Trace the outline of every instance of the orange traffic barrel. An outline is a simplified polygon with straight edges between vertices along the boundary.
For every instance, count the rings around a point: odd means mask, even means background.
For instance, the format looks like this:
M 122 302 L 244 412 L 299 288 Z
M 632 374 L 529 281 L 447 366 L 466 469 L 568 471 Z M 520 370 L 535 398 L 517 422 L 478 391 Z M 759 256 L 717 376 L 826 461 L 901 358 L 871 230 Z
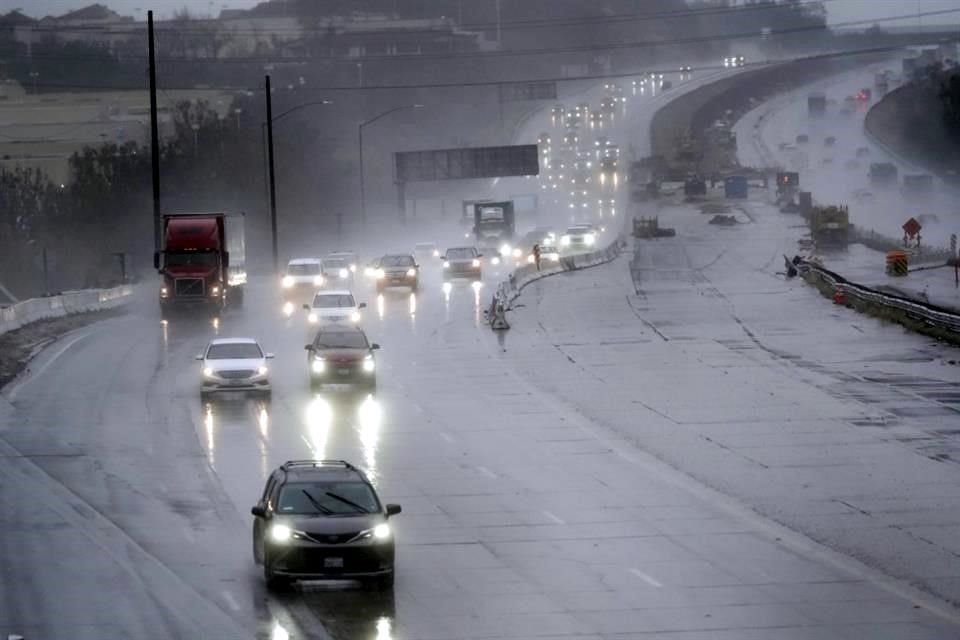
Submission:
M 886 274 L 893 276 L 906 276 L 908 272 L 908 254 L 900 250 L 891 250 L 886 255 Z

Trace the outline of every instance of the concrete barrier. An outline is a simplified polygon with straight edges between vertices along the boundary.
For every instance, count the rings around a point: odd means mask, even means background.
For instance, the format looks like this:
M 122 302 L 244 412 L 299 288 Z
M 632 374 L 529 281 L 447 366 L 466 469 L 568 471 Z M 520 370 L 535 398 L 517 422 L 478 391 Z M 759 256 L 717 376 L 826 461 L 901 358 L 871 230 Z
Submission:
M 132 285 L 124 285 L 116 288 L 73 291 L 64 292 L 60 295 L 26 300 L 4 308 L 0 309 L 0 335 L 39 320 L 66 316 L 72 314 L 104 310 L 120 306 L 129 301 L 133 291 Z

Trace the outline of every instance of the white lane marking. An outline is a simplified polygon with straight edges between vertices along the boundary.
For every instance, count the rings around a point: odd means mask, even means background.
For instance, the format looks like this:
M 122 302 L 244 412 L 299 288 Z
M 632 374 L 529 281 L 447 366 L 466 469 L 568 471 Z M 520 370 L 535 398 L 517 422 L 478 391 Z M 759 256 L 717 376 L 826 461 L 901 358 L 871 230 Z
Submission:
M 454 438 L 449 434 L 446 432 L 440 432 L 440 436 L 447 442 L 451 444 L 454 442 Z
M 477 466 L 477 470 L 492 479 L 498 478 L 497 474 L 487 468 L 483 466 Z
M 223 598 L 231 609 L 236 612 L 240 612 L 241 608 L 239 604 L 231 592 L 225 590 L 221 593 Z
M 39 378 L 53 363 L 70 349 L 76 343 L 93 333 L 91 330 L 78 336 L 71 340 L 51 357 L 38 368 L 30 372 L 28 376 L 17 382 L 13 386 L 7 394 L 8 399 L 12 402 L 23 386 L 30 382 Z
M 638 577 L 649 585 L 658 588 L 664 587 L 661 583 L 651 576 L 640 570 L 635 568 L 630 568 L 629 572 Z
M 567 524 L 560 518 L 551 512 L 544 510 L 542 512 L 547 518 L 551 520 L 555 523 L 561 525 Z

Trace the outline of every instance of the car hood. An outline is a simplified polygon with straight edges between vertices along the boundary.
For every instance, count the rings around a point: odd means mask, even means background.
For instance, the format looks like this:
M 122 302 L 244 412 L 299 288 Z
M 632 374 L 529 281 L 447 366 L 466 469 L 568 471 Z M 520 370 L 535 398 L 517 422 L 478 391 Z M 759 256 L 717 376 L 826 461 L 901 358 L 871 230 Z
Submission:
M 358 361 L 364 359 L 370 352 L 365 349 L 319 349 L 314 352 L 316 356 L 321 357 L 327 360 L 338 361 Z
M 214 273 L 214 267 L 203 265 L 171 265 L 164 268 L 165 273 L 175 278 L 182 277 L 206 278 Z
M 311 312 L 320 317 L 348 317 L 353 313 L 358 311 L 358 307 L 338 307 L 334 308 L 326 307 L 316 307 L 311 309 Z
M 456 258 L 446 260 L 452 265 L 472 265 L 472 261 L 479 258 Z
M 314 284 L 315 278 L 321 276 L 321 274 L 316 274 L 314 275 L 299 275 L 291 276 L 289 275 L 284 277 L 290 278 L 294 284 Z
M 264 365 L 265 360 L 262 358 L 253 358 L 249 359 L 212 359 L 204 361 L 204 366 L 217 371 L 240 370 L 250 369 L 255 370 L 259 367 Z
M 380 513 L 330 517 L 326 516 L 288 515 L 278 514 L 277 520 L 295 530 L 311 534 L 325 534 L 329 535 L 344 534 L 355 534 L 365 530 L 371 529 L 378 525 L 387 521 L 385 516 Z

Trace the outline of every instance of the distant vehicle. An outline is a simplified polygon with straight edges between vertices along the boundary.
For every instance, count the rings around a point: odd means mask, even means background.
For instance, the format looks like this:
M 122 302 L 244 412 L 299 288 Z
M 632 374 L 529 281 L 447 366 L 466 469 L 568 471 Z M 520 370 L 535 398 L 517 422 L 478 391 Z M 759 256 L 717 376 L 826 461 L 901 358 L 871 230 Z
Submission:
M 370 342 L 362 329 L 354 327 L 333 327 L 321 329 L 316 335 L 312 343 L 305 346 L 310 374 L 310 386 L 312 391 L 317 391 L 329 384 L 346 384 L 355 385 L 371 391 L 376 391 L 376 364 L 373 352 L 381 348 L 378 344 Z
M 570 226 L 562 236 L 560 240 L 561 249 L 572 251 L 579 251 L 592 249 L 596 244 L 599 234 L 596 228 L 591 224 L 585 223 Z
M 206 399 L 215 391 L 253 391 L 267 396 L 271 390 L 267 361 L 275 356 L 270 353 L 265 353 L 258 342 L 252 338 L 220 338 L 210 341 L 201 353 L 195 359 L 201 362 L 201 398 Z
M 903 174 L 901 192 L 907 197 L 920 197 L 929 195 L 934 190 L 934 179 L 932 175 L 928 174 Z
M 408 287 L 414 292 L 419 291 L 419 275 L 420 267 L 412 254 L 387 254 L 378 260 L 375 274 L 377 291 L 381 292 L 388 287 Z
M 883 185 L 894 184 L 897 182 L 899 176 L 897 167 L 893 163 L 887 162 L 871 163 L 868 174 L 871 184 Z
M 832 136 L 827 136 L 824 140 L 824 146 L 827 147 L 831 147 L 835 145 L 836 141 L 836 137 Z
M 616 111 L 616 100 L 611 96 L 607 96 L 602 99 L 600 105 L 600 110 L 608 116 L 612 116 Z
M 505 258 L 512 255 L 513 249 L 512 244 L 516 230 L 516 222 L 513 202 L 509 201 L 480 203 L 474 207 L 474 233 L 476 244 L 481 252 L 492 255 L 497 254 Z M 490 261 L 496 264 L 496 255 Z
M 565 107 L 562 105 L 554 105 L 551 110 L 551 124 L 554 126 L 560 126 L 563 124 L 566 111 Z
M 352 293 L 348 290 L 324 290 L 318 292 L 314 295 L 312 303 L 303 305 L 304 310 L 308 311 L 308 322 L 319 326 L 342 325 L 355 325 L 360 323 L 362 319 L 360 310 L 366 307 L 365 303 L 358 303 Z
M 261 497 L 251 511 L 254 518 L 252 534 L 254 563 L 262 565 L 267 589 L 276 590 L 295 580 L 310 579 L 359 580 L 383 591 L 393 589 L 395 573 L 395 544 L 390 519 L 403 511 L 399 504 L 382 504 L 374 486 L 362 471 L 342 460 L 300 460 L 287 462 L 272 472 L 267 481 Z
M 415 244 L 414 248 L 414 253 L 419 258 L 440 258 L 440 253 L 439 246 L 434 242 L 423 242 Z
M 590 124 L 591 128 L 598 128 L 603 127 L 605 122 L 604 115 L 602 111 L 592 111 L 590 114 Z
M 284 275 L 281 279 L 281 283 L 283 302 L 283 311 L 285 315 L 291 316 L 297 305 L 312 298 L 314 292 L 325 284 L 322 261 L 318 258 L 294 258 L 289 261 Z
M 602 198 L 598 201 L 600 217 L 612 217 L 616 215 L 616 199 L 612 197 Z
M 241 306 L 246 282 L 244 224 L 244 217 L 220 213 L 198 213 L 193 214 L 167 214 L 162 216 L 162 250 L 154 253 L 154 266 L 162 276 L 159 298 L 161 316 L 166 319 L 174 310 L 199 309 L 218 316 L 228 304 Z
M 533 249 L 534 245 L 539 245 L 541 256 L 541 262 L 550 261 L 555 262 L 559 260 L 559 249 L 557 245 L 557 238 L 555 233 L 552 229 L 545 227 L 538 227 L 525 234 L 521 242 L 523 249 L 527 256 L 525 261 L 529 264 L 535 264 L 535 257 L 533 253 Z
M 809 142 L 809 136 L 806 134 L 801 134 L 797 135 L 795 140 L 797 144 L 805 144 Z
M 815 117 L 823 116 L 826 112 L 827 108 L 827 99 L 825 94 L 821 93 L 814 93 L 807 96 L 808 115 Z
M 856 93 L 855 95 L 856 100 L 863 102 L 864 101 L 870 101 L 872 98 L 872 90 L 869 88 L 863 88 Z
M 685 74 L 691 74 L 692 72 L 692 66 L 688 65 L 682 65 L 680 68 L 680 73 Z
M 329 254 L 323 259 L 322 264 L 325 284 L 339 283 L 343 285 L 351 286 L 354 281 L 354 277 L 358 267 L 358 258 L 356 254 L 351 252 L 335 252 Z
M 547 133 L 541 133 L 538 137 L 538 145 L 540 149 L 541 153 L 549 152 L 551 145 L 551 136 Z
M 447 249 L 443 257 L 443 276 L 445 280 L 457 278 L 466 278 L 477 281 L 482 280 L 482 256 L 475 247 L 452 247 Z
M 736 55 L 732 56 L 724 57 L 723 64 L 725 68 L 732 68 L 741 67 L 745 65 L 745 57 L 742 55 Z

